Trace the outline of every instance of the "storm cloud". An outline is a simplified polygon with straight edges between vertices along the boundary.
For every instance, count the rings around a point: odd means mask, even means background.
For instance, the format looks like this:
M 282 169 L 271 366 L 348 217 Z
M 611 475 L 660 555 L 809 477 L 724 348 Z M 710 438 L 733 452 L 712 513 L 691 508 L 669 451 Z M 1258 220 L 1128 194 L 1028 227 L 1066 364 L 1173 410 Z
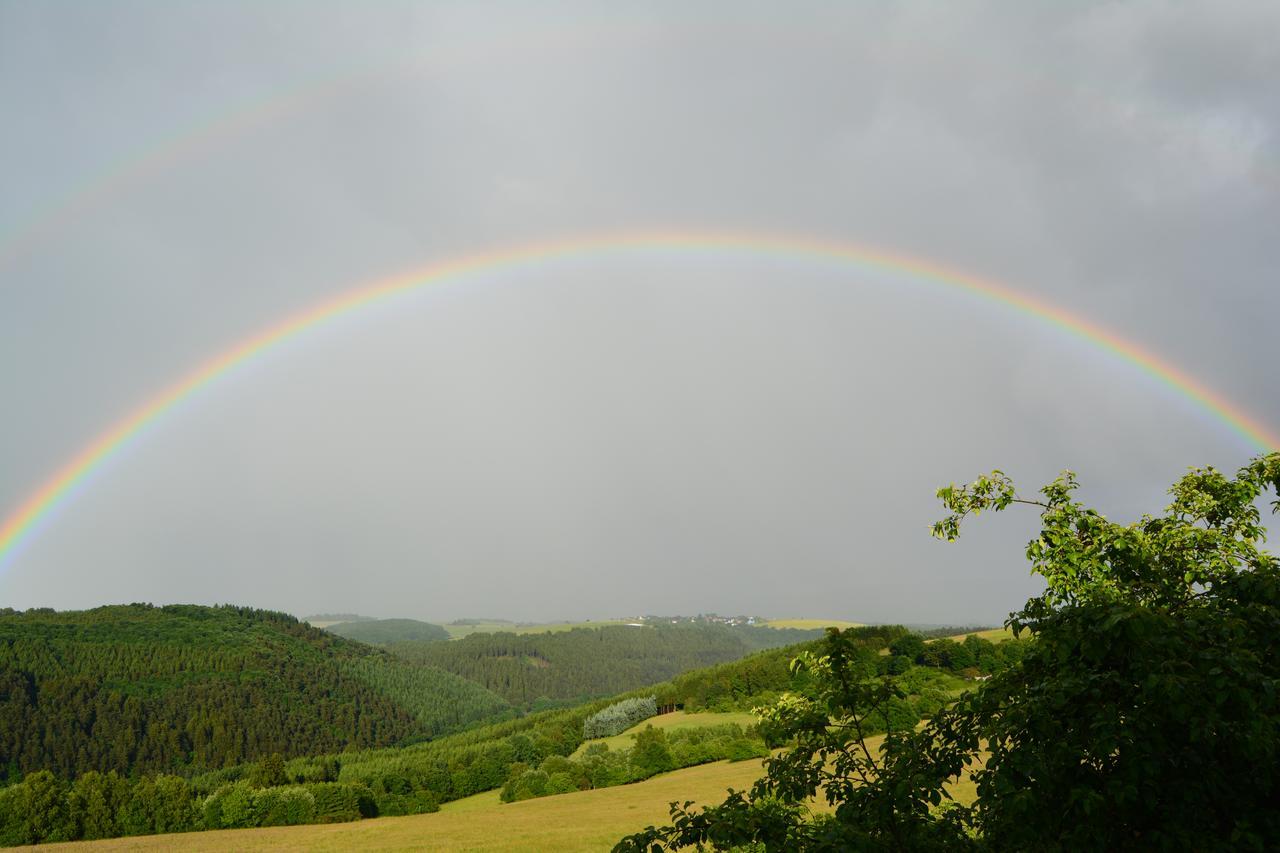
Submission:
M 1280 429 L 1274 329 L 1280 313 L 1280 5 L 1263 2 L 772 4 L 387 3 L 0 3 L 0 515 L 7 515 L 90 441 L 198 364 L 272 324 L 356 286 L 451 258 L 554 239 L 649 229 L 783 234 L 876 247 L 989 278 L 1083 316 L 1178 367 L 1270 427 Z M 1122 359 L 1025 313 L 892 272 L 784 256 L 658 251 L 587 254 L 443 283 L 328 325 L 242 367 L 156 421 L 56 511 L 0 574 L 0 605 L 69 607 L 133 600 L 245 603 L 303 613 L 332 610 L 438 619 L 477 615 L 540 619 L 709 611 L 933 622 L 998 621 L 1037 587 L 1020 555 L 1035 516 L 983 518 L 954 546 L 929 539 L 936 486 L 1000 466 L 1030 491 L 1068 467 L 1079 473 L 1085 498 L 1121 520 L 1164 505 L 1164 489 L 1190 464 L 1236 468 L 1259 450 L 1209 411 Z

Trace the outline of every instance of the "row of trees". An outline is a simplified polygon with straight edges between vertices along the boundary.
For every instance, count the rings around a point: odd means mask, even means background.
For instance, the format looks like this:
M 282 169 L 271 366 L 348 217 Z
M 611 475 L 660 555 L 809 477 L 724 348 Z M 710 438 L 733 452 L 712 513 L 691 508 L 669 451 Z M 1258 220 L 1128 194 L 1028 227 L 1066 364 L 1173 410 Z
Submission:
M 960 641 L 944 638 L 927 641 L 919 635 L 909 634 L 894 641 L 889 647 L 889 655 L 881 664 L 881 674 L 900 674 L 915 665 L 945 670 L 970 676 L 998 673 L 1019 662 L 1024 654 L 1029 640 L 1012 638 L 996 643 L 972 634 Z
M 46 771 L 30 773 L 20 782 L 0 788 L 0 843 L 19 844 L 206 829 L 352 820 L 362 817 L 435 811 L 440 803 L 501 787 L 519 762 L 534 766 L 551 755 L 567 756 L 580 745 L 583 720 L 605 704 L 596 703 L 579 709 L 547 713 L 501 722 L 405 747 L 375 749 L 291 759 L 273 753 L 259 761 L 200 773 L 187 778 L 171 775 L 145 776 L 134 783 L 120 773 L 89 771 L 69 783 Z
M 671 770 L 727 759 L 734 761 L 765 757 L 770 752 L 754 728 L 746 730 L 734 723 L 717 726 L 675 729 L 669 732 L 649 726 L 636 734 L 632 748 L 612 751 L 605 743 L 589 745 L 579 759 L 552 755 L 533 767 L 522 762 L 512 765 L 510 776 L 499 795 L 504 803 L 576 791 L 634 783 Z
M 173 776 L 147 777 L 134 784 L 112 771 L 105 774 L 92 770 L 69 785 L 47 771 L 39 771 L 30 775 L 20 783 L 0 789 L 0 845 L 9 846 L 82 839 L 99 839 L 125 835 L 182 832 L 201 826 L 195 800 L 186 780 Z
M 256 827 L 349 821 L 382 814 L 420 813 L 439 809 L 433 796 L 357 783 L 319 782 L 270 786 L 248 779 L 226 784 L 203 796 L 183 778 L 169 775 L 142 778 L 134 783 L 113 771 L 105 774 L 90 770 L 71 784 L 63 782 L 48 771 L 38 771 L 17 784 L 0 789 L 0 845 L 8 846 L 209 829 Z

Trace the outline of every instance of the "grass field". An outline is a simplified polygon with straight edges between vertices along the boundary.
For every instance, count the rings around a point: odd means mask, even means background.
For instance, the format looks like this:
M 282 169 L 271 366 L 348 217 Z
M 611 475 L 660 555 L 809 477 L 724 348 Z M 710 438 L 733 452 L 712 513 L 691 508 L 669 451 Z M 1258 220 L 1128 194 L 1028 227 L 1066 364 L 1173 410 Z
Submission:
M 716 713 L 712 712 L 689 714 L 680 711 L 677 711 L 653 717 L 617 735 L 605 738 L 595 739 L 583 743 L 573 755 L 576 757 L 592 744 L 602 743 L 607 744 L 610 750 L 629 749 L 633 744 L 634 735 L 648 726 L 667 731 L 684 728 L 698 728 L 733 723 L 745 727 L 756 724 L 755 716 L 748 712 L 732 712 Z
M 1014 637 L 1013 633 L 1007 628 L 996 628 L 983 631 L 973 632 L 980 638 L 993 642 L 1001 642 L 1010 639 Z M 961 642 L 969 635 L 967 634 L 959 634 L 948 638 Z
M 762 626 L 783 629 L 789 628 L 805 630 L 820 629 L 828 627 L 836 627 L 843 630 L 854 627 L 862 627 L 863 623 L 840 620 L 826 619 L 781 619 L 765 621 Z

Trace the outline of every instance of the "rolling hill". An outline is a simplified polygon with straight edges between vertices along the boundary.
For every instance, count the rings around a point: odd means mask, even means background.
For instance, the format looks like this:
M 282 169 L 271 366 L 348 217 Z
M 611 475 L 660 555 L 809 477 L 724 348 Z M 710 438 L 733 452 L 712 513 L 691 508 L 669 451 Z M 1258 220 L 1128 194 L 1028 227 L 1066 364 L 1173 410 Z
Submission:
M 411 619 L 366 619 L 357 621 L 337 623 L 327 626 L 326 630 L 343 637 L 372 645 L 383 645 L 396 642 L 429 642 L 450 640 L 451 634 L 443 626 Z
M 284 614 L 245 608 L 134 604 L 68 612 L 40 610 L 0 613 L 0 773 L 10 776 L 45 768 L 66 777 L 92 770 L 140 773 L 229 766 L 275 753 L 292 756 L 390 745 L 433 735 L 506 712 L 506 702 L 481 687 L 437 669 L 409 665 L 372 648 L 317 629 Z
M 623 625 L 529 634 L 507 632 L 469 635 L 447 643 L 391 643 L 387 650 L 411 662 L 431 665 L 468 679 L 497 694 L 515 706 L 527 708 L 617 694 L 667 680 L 687 671 L 736 660 L 762 648 L 788 645 L 818 637 L 823 632 L 789 629 L 737 628 L 709 625 L 664 625 L 639 627 Z

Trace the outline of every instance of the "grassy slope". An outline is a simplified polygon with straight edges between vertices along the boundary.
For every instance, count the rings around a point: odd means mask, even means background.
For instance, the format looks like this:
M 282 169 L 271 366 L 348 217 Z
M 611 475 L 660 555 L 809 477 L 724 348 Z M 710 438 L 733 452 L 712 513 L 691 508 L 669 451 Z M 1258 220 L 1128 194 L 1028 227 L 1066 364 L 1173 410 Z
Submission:
M 1007 628 L 995 628 L 989 630 L 973 632 L 980 638 L 993 642 L 1002 642 L 1006 640 L 1014 638 L 1014 634 Z M 959 634 L 948 638 L 961 643 L 970 634 Z
M 338 623 L 327 628 L 330 632 L 350 639 L 369 644 L 382 644 L 406 641 L 442 641 L 450 639 L 451 635 L 442 626 L 413 619 L 383 619 Z
M 828 627 L 836 627 L 842 629 L 861 627 L 863 623 L 842 620 L 797 618 L 799 619 L 786 619 L 770 620 L 762 624 L 766 627 L 781 629 L 790 628 L 803 630 L 822 629 Z
M 753 714 L 746 712 L 703 712 L 689 715 L 681 710 L 648 719 L 615 736 L 590 740 L 583 743 L 572 755 L 576 757 L 593 744 L 602 743 L 607 744 L 610 750 L 630 749 L 635 735 L 649 725 L 657 729 L 668 730 L 687 728 L 699 728 L 732 723 L 745 727 L 753 725 L 757 722 Z

